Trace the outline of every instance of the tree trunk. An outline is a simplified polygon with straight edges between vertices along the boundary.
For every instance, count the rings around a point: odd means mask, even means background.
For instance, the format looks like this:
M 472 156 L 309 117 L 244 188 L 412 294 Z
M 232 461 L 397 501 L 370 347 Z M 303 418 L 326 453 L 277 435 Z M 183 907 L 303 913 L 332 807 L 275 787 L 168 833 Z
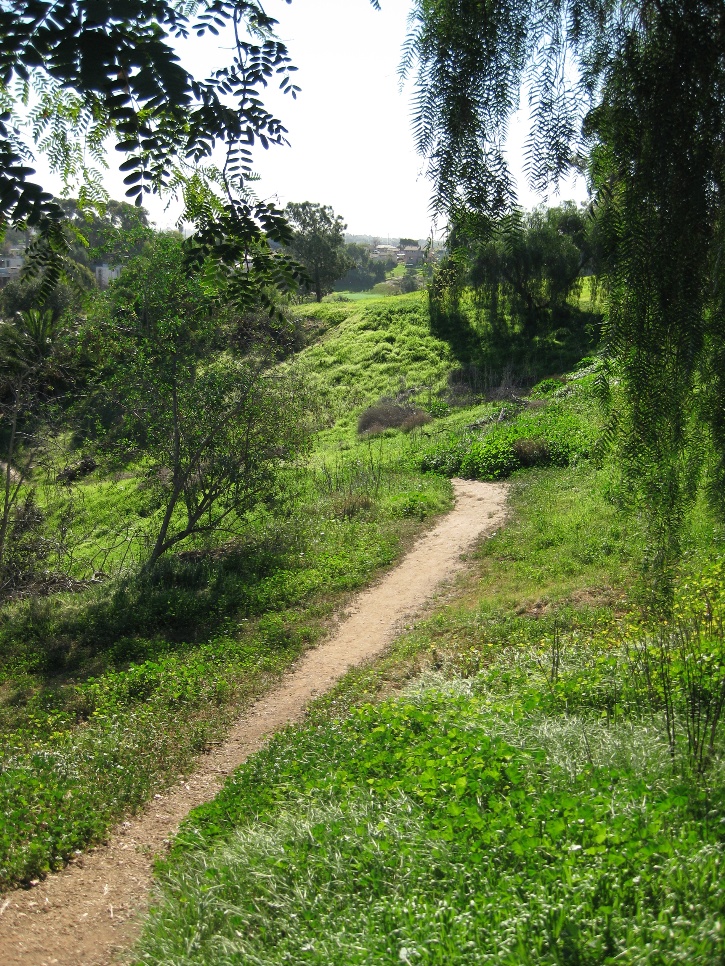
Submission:
M 16 391 L 12 415 L 10 438 L 8 444 L 5 469 L 2 516 L 0 523 L 0 568 L 2 565 L 6 546 L 9 527 L 10 511 L 17 493 L 17 487 L 13 493 L 12 482 L 12 461 L 14 454 L 17 429 L 17 421 L 19 404 L 18 395 Z
M 168 548 L 166 541 L 169 525 L 183 488 L 181 480 L 180 435 L 178 397 L 176 381 L 174 381 L 172 392 L 172 410 L 174 441 L 173 446 L 173 461 L 172 472 L 173 480 L 172 491 L 167 504 L 160 530 L 157 537 L 154 548 L 148 562 L 149 567 L 153 566 L 158 559 Z

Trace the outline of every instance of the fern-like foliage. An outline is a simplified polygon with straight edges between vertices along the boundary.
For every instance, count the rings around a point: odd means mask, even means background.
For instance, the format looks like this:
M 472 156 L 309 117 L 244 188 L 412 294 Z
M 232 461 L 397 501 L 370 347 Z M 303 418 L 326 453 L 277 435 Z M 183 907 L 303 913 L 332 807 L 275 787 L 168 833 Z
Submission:
M 63 270 L 62 208 L 37 181 L 32 166 L 34 154 L 43 153 L 68 190 L 74 189 L 82 206 L 93 207 L 105 200 L 100 170 L 106 163 L 105 146 L 110 139 L 119 153 L 128 198 L 140 205 L 149 193 L 167 195 L 180 187 L 187 205 L 183 218 L 199 226 L 199 244 L 218 261 L 246 265 L 240 295 L 252 285 L 272 285 L 280 272 L 268 241 L 283 242 L 288 235 L 282 217 L 267 205 L 249 204 L 246 187 L 253 178 L 252 151 L 255 145 L 285 144 L 286 127 L 266 108 L 261 94 L 271 82 L 293 98 L 297 92 L 290 55 L 275 33 L 276 22 L 257 0 L 207 0 L 181 3 L 176 0 L 134 0 L 130 3 L 99 3 L 95 0 L 8 0 L 0 5 L 0 234 L 6 225 L 31 226 L 38 232 L 38 243 L 30 253 L 30 266 L 51 286 Z M 203 78 L 183 67 L 173 47 L 175 40 L 225 33 L 219 67 Z M 221 147 L 224 163 L 213 165 L 212 154 Z M 255 281 L 248 273 L 252 264 L 263 276 Z
M 525 159 L 531 185 L 542 188 L 574 168 L 588 170 L 609 309 L 605 337 L 617 382 L 610 395 L 614 409 L 610 436 L 617 441 L 629 491 L 637 497 L 650 522 L 652 562 L 666 596 L 667 574 L 678 553 L 682 521 L 700 482 L 705 479 L 716 508 L 725 516 L 725 306 L 723 302 L 723 190 L 725 181 L 725 8 L 719 0 L 509 0 L 495 3 L 460 0 L 416 0 L 402 70 L 417 75 L 414 131 L 435 187 L 435 207 L 448 213 L 459 237 L 471 227 L 494 223 L 514 199 L 500 143 L 522 90 L 528 93 L 533 121 Z

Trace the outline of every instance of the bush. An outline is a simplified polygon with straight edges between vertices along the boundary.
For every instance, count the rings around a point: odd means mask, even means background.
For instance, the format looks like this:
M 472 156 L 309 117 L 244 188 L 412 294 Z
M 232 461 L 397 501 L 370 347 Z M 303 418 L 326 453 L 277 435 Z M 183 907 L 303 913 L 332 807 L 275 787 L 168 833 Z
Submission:
M 548 396 L 561 389 L 565 382 L 560 378 L 551 377 L 540 380 L 531 390 L 530 395 L 536 397 Z
M 433 472 L 450 477 L 457 476 L 460 472 L 462 460 L 470 448 L 473 437 L 466 435 L 464 436 L 450 436 L 423 452 L 420 461 L 420 467 L 423 472 Z
M 448 403 L 441 399 L 432 399 L 426 405 L 426 410 L 432 418 L 442 418 L 450 414 L 450 407 Z
M 423 411 L 417 411 L 412 413 L 401 423 L 400 428 L 403 432 L 409 432 L 416 428 L 430 423 L 432 420 L 431 416 L 427 413 Z
M 442 508 L 441 502 L 434 495 L 422 493 L 406 493 L 394 498 L 391 502 L 391 516 L 399 518 L 410 518 L 424 520 L 429 516 L 439 512 Z
M 449 438 L 422 453 L 420 465 L 422 470 L 452 476 L 459 474 L 466 478 L 488 480 L 504 479 L 521 467 L 553 465 L 567 465 L 576 459 L 588 457 L 592 449 L 594 429 L 585 419 L 552 404 L 538 411 L 524 411 L 511 423 L 491 425 L 482 435 L 467 434 Z
M 506 434 L 492 433 L 481 441 L 474 442 L 461 461 L 460 472 L 463 477 L 471 479 L 496 480 L 505 478 L 521 466 L 520 462 L 514 451 L 511 439 Z
M 540 439 L 518 439 L 513 442 L 513 451 L 522 466 L 527 467 L 546 465 L 551 462 L 551 451 L 549 445 L 546 440 Z
M 383 398 L 359 415 L 357 430 L 360 435 L 365 433 L 372 434 L 380 433 L 389 428 L 409 430 L 430 421 L 430 417 L 425 413 L 413 407 L 398 404 L 388 399 Z

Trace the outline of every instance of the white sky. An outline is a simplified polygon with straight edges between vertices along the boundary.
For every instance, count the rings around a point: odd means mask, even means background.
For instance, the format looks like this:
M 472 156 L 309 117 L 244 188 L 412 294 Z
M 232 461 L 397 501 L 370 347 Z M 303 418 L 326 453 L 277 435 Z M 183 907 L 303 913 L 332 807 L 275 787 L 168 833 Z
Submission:
M 295 0 L 289 5 L 282 0 L 268 0 L 266 10 L 280 21 L 278 30 L 299 70 L 294 78 L 302 90 L 296 101 L 271 88 L 264 92 L 265 102 L 287 126 L 291 146 L 257 150 L 255 166 L 262 180 L 254 187 L 260 197 L 276 199 L 282 207 L 289 201 L 309 201 L 329 205 L 346 220 L 350 234 L 424 238 L 432 231 L 428 208 L 431 190 L 414 149 L 410 123 L 411 87 L 400 92 L 397 72 L 411 0 L 382 0 L 382 11 L 376 11 L 367 0 Z M 185 66 L 204 76 L 220 63 L 218 48 L 224 38 L 208 38 L 189 42 L 181 52 Z M 525 135 L 525 117 L 512 123 L 509 147 L 511 169 L 518 174 Z M 158 227 L 171 227 L 175 220 L 175 205 L 165 211 L 158 200 L 144 201 Z M 120 174 L 108 172 L 107 186 L 112 196 L 121 199 L 125 193 Z M 543 200 L 533 195 L 519 176 L 519 201 L 528 208 Z M 563 190 L 562 197 L 582 200 L 586 195 L 582 182 L 573 188 Z M 110 163 L 118 163 L 116 151 Z

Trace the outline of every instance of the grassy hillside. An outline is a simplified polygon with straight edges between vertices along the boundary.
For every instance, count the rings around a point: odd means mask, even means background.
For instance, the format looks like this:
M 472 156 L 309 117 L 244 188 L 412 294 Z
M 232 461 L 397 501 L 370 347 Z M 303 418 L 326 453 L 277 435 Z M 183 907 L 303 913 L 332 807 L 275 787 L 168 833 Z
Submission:
M 349 593 L 399 558 L 413 536 L 450 505 L 449 475 L 511 480 L 511 514 L 507 525 L 481 546 L 455 596 L 398 640 L 384 660 L 351 673 L 312 708 L 305 725 L 288 729 L 230 778 L 219 797 L 189 816 L 159 877 L 159 894 L 134 961 L 142 964 L 250 962 L 261 963 L 711 963 L 723 959 L 723 696 L 725 692 L 723 613 L 724 533 L 699 506 L 691 516 L 673 613 L 652 613 L 641 563 L 647 552 L 639 519 L 624 513 L 620 479 L 599 448 L 602 420 L 595 392 L 597 360 L 585 359 L 567 375 L 554 371 L 536 385 L 482 384 L 429 329 L 424 294 L 298 308 L 314 342 L 293 361 L 317 388 L 320 429 L 307 465 L 291 477 L 287 500 L 248 519 L 244 537 L 229 545 L 201 545 L 171 557 L 155 573 L 131 572 L 81 592 L 14 604 L 0 616 L 2 765 L 0 779 L 0 884 L 20 883 L 61 865 L 74 850 L 103 838 L 112 822 L 193 766 L 193 759 L 324 630 Z M 84 483 L 90 522 L 103 529 L 108 493 L 91 478 Z M 140 480 L 128 475 L 118 483 L 130 507 Z
M 439 476 L 421 476 L 410 456 L 419 446 L 412 436 L 393 432 L 376 439 L 358 439 L 350 413 L 338 424 L 329 400 L 321 393 L 320 422 L 331 428 L 318 434 L 308 465 L 289 474 L 287 497 L 272 510 L 261 508 L 245 521 L 244 535 L 229 543 L 196 544 L 162 563 L 152 574 L 132 568 L 76 592 L 16 602 L 0 612 L 0 815 L 0 887 L 34 878 L 62 865 L 74 851 L 102 838 L 118 817 L 141 806 L 153 793 L 190 768 L 196 755 L 223 734 L 228 724 L 306 648 L 321 637 L 331 614 L 343 605 L 346 595 L 396 560 L 417 532 L 450 504 L 450 485 Z M 421 301 L 392 312 L 378 299 L 367 320 L 332 307 L 316 307 L 325 342 L 308 350 L 304 363 L 322 384 L 327 358 L 340 358 L 340 366 L 356 364 L 354 379 L 361 399 L 374 399 L 393 378 L 385 352 L 377 360 L 358 353 L 358 326 L 399 326 L 412 334 L 400 355 L 413 358 L 426 345 L 425 369 L 408 369 L 411 379 L 434 370 L 445 380 L 445 349 L 426 334 Z M 113 532 L 144 529 L 137 504 L 144 473 L 123 472 L 115 482 L 84 478 L 73 489 L 86 536 L 75 552 L 80 574 L 95 559 L 107 573 L 134 556 L 123 539 L 107 554 Z M 341 382 L 334 387 L 342 408 Z
M 692 514 L 673 612 L 666 620 L 650 611 L 641 566 L 645 548 L 637 519 L 622 515 L 616 470 L 594 460 L 599 424 L 589 373 L 582 368 L 563 384 L 542 386 L 523 409 L 502 413 L 501 403 L 454 411 L 426 428 L 412 458 L 417 465 L 455 473 L 467 465 L 486 479 L 513 473 L 510 522 L 482 545 L 459 595 L 396 642 L 386 659 L 351 674 L 312 709 L 306 725 L 288 729 L 232 776 L 217 799 L 191 814 L 160 874 L 158 895 L 134 961 L 145 966 L 170 962 L 341 963 L 714 963 L 723 959 L 725 779 L 721 714 L 725 682 L 724 534 L 701 509 Z M 536 441 L 539 466 L 509 465 Z
M 323 327 L 325 332 L 315 344 L 301 354 L 300 362 L 323 397 L 329 410 L 345 426 L 349 425 L 350 411 L 382 395 L 394 395 L 404 390 L 416 389 L 423 394 L 434 393 L 445 385 L 447 375 L 456 364 L 448 343 L 431 335 L 425 293 L 420 292 L 391 298 L 380 298 L 348 303 L 334 302 L 302 306 L 296 310 L 302 318 Z

